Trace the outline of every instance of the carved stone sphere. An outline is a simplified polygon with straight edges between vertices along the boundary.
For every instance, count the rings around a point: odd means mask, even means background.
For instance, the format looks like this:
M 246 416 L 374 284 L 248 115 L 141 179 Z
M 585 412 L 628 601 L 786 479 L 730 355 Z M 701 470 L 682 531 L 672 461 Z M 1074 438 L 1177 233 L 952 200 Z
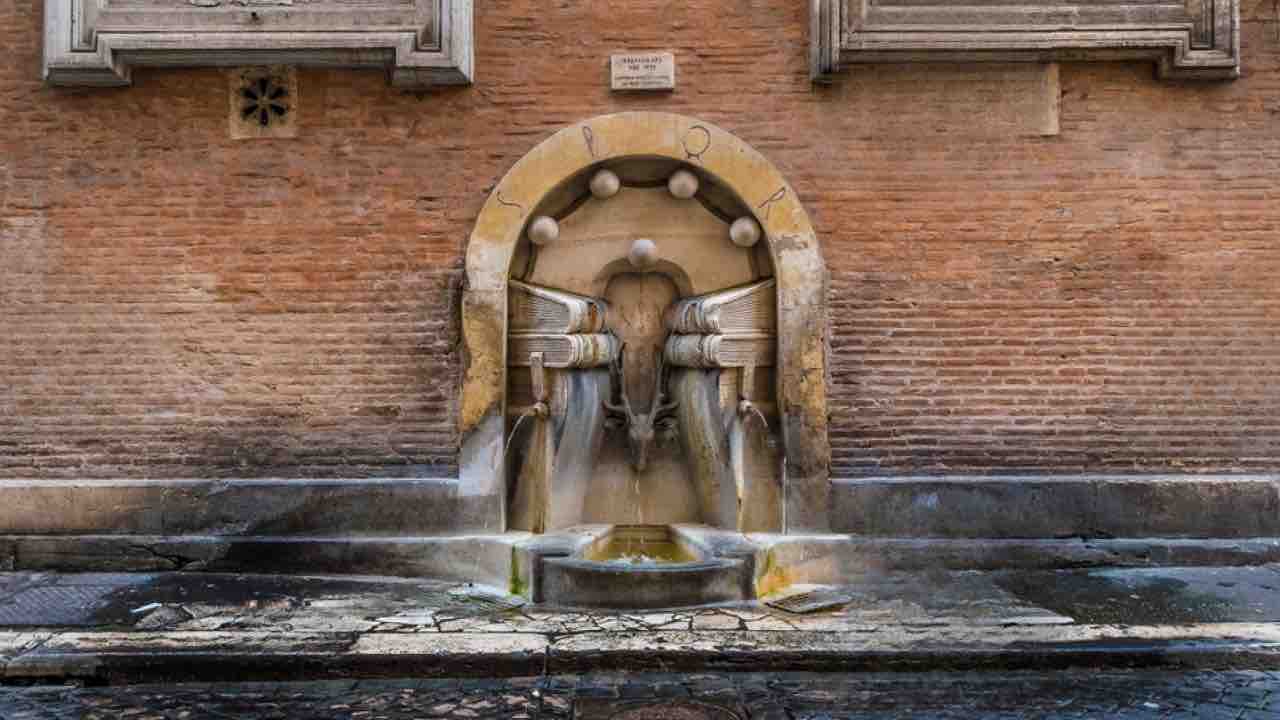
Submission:
M 628 260 L 632 266 L 641 269 L 649 267 L 658 261 L 658 252 L 655 243 L 651 240 L 642 238 L 634 241 L 628 253 Z
M 559 226 L 555 219 L 547 216 L 538 216 L 528 225 L 527 234 L 531 242 L 537 245 L 546 245 L 558 239 L 559 233 Z
M 684 169 L 680 169 L 673 173 L 669 179 L 668 184 L 668 189 L 674 197 L 681 199 L 688 199 L 693 197 L 697 193 L 699 186 L 699 181 L 696 175 L 690 171 Z
M 601 169 L 594 174 L 590 181 L 589 187 L 593 196 L 599 199 L 606 199 L 616 195 L 620 188 L 620 181 L 617 175 L 612 171 L 605 169 Z
M 761 229 L 759 225 L 753 218 L 744 216 L 734 221 L 729 228 L 730 239 L 735 245 L 745 248 L 755 246 L 761 237 Z

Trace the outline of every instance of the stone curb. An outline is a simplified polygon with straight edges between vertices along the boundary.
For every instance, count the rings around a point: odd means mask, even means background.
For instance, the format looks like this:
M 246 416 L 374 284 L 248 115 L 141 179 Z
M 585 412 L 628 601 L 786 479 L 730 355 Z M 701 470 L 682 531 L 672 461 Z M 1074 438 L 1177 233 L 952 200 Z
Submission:
M 63 680 L 122 683 L 239 680 L 309 680 L 342 677 L 508 677 L 607 671 L 898 671 L 1061 668 L 1074 666 L 1245 669 L 1275 668 L 1280 659 L 1280 623 L 1227 623 L 1194 625 L 1125 627 L 1100 625 L 980 627 L 970 626 L 871 626 L 851 632 L 723 631 L 590 632 L 558 637 L 539 633 L 308 633 L 269 631 L 247 632 L 56 632 L 0 633 L 4 682 Z

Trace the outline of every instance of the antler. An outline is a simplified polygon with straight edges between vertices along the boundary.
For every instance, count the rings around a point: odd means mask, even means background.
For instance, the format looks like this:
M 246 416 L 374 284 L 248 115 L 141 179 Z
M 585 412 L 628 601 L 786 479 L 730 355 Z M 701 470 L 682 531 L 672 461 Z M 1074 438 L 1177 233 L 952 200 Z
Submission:
M 623 366 L 623 354 L 627 344 L 622 343 L 611 362 L 613 375 L 620 389 L 623 405 L 616 405 L 606 398 L 603 403 L 607 410 L 617 413 L 624 414 L 628 419 L 634 416 L 627 392 Z
M 667 403 L 662 402 L 667 395 L 665 388 L 665 356 L 663 347 L 655 348 L 655 386 L 650 414 L 655 419 L 661 415 L 673 411 L 679 404 L 678 400 Z

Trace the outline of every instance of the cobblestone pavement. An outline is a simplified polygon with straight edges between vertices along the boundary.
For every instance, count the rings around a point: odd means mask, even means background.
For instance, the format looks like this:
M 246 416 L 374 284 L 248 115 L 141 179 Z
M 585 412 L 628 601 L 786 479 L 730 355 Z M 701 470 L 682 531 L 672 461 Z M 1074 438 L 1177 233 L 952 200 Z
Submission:
M 96 719 L 179 720 L 387 720 L 407 718 L 435 718 L 481 720 L 815 720 L 907 718 L 937 720 L 964 718 L 1007 720 L 1039 718 L 1087 718 L 1280 720 L 1280 672 L 1164 672 L 1075 670 L 1067 672 L 845 674 L 621 674 L 484 680 L 417 680 L 153 685 L 89 688 L 39 686 L 0 688 L 0 717 L 9 720 Z

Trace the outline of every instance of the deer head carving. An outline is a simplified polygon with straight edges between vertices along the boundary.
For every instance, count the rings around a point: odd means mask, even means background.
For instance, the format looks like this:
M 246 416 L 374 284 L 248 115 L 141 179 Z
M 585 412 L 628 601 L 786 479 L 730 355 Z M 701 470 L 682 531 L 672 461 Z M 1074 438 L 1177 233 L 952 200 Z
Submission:
M 636 472 L 644 472 L 647 467 L 649 451 L 655 441 L 656 434 L 655 427 L 667 418 L 679 402 L 666 402 L 664 356 L 661 348 L 655 348 L 654 388 L 649 412 L 636 412 L 629 399 L 623 361 L 623 354 L 626 347 L 624 343 L 619 349 L 612 362 L 612 373 L 616 386 L 620 388 L 621 405 L 614 404 L 607 400 L 603 401 L 605 408 L 625 422 L 632 465 Z

